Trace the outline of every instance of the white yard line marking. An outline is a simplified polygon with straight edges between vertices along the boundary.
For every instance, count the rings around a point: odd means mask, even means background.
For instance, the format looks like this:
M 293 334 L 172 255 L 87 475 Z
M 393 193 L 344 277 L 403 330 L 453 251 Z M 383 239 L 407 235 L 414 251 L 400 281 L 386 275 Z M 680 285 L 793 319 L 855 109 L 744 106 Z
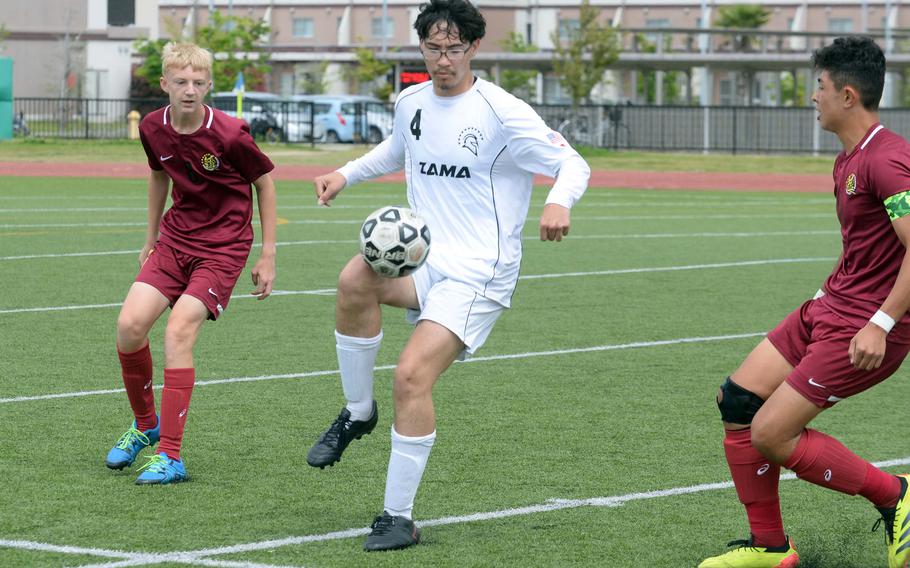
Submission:
M 672 220 L 707 219 L 777 219 L 796 218 L 800 219 L 819 218 L 834 219 L 834 213 L 776 213 L 774 214 L 718 214 L 696 215 L 665 215 L 661 216 L 643 215 L 577 215 L 572 217 L 573 221 L 584 220 L 610 220 L 614 221 L 631 220 L 647 220 L 651 221 Z M 113 222 L 109 223 L 0 223 L 0 229 L 56 228 L 105 227 L 125 227 L 146 226 L 144 222 Z M 285 224 L 317 225 L 334 224 L 361 224 L 363 220 L 359 219 L 324 220 L 319 219 L 290 220 Z
M 493 361 L 608 351 L 682 344 L 698 343 L 759 337 L 764 336 L 766 332 L 752 332 L 748 333 L 714 336 L 679 338 L 663 340 L 594 346 L 589 347 L 495 355 L 480 357 L 475 357 L 455 363 L 466 364 Z M 265 381 L 281 379 L 292 379 L 338 375 L 339 369 L 306 372 L 240 377 L 196 381 L 195 386 Z M 122 393 L 125 389 L 110 389 L 0 398 L 0 404 L 109 394 Z M 385 371 L 394 369 L 395 365 L 376 366 L 374 371 Z M 155 385 L 154 389 L 160 389 L 162 385 Z
M 92 309 L 120 307 L 122 302 L 115 303 L 79 305 L 47 307 L 5 309 L 0 310 L 0 314 L 30 313 Z M 274 290 L 270 295 L 274 296 L 312 295 L 319 296 L 333 296 L 337 291 L 333 288 L 329 289 L 323 289 L 292 291 Z M 248 294 L 231 295 L 231 300 L 241 300 L 258 299 Z
M 833 262 L 836 257 L 808 257 L 806 258 L 791 258 L 745 261 L 691 265 L 606 270 L 600 271 L 543 274 L 519 276 L 519 280 L 534 280 L 567 277 L 618 275 L 626 274 L 664 272 L 691 270 L 725 268 L 747 266 L 760 266 L 778 264 L 787 264 L 821 262 Z M 107 303 L 105 304 L 73 305 L 67 306 L 18 308 L 0 309 L 0 314 L 32 313 L 117 307 L 122 303 Z M 274 291 L 271 295 L 278 296 L 301 295 L 314 295 L 325 296 L 334 295 L 336 289 L 322 289 L 318 290 L 286 291 Z M 231 300 L 254 299 L 249 294 L 231 295 Z
M 518 280 L 530 280 L 584 276 L 615 275 L 654 272 L 661 272 L 708 269 L 748 266 L 758 266 L 770 264 L 786 264 L 812 262 L 832 262 L 838 259 L 834 257 L 811 257 L 807 258 L 799 258 L 732 262 L 726 263 L 717 263 L 677 266 L 656 268 L 638 268 L 583 272 L 531 275 L 520 276 Z
M 605 234 L 601 235 L 572 235 L 568 240 L 590 240 L 655 239 L 670 238 L 674 239 L 687 238 L 744 238 L 798 236 L 824 236 L 840 234 L 835 230 L 810 230 L 808 231 L 733 232 L 666 233 Z M 54 258 L 108 256 L 131 254 L 139 254 L 139 249 L 90 252 L 60 253 L 51 253 L 0 257 L 0 261 Z M 360 242 L 356 239 L 344 240 L 309 240 L 277 242 L 276 246 L 355 244 Z M 539 235 L 529 235 L 521 238 L 526 241 L 539 241 Z M 261 243 L 255 243 L 254 247 L 261 247 Z
M 129 552 L 55 545 L 19 540 L 0 540 L 0 547 L 39 551 L 48 551 L 75 554 L 89 554 L 98 556 L 125 559 L 118 562 L 88 565 L 81 568 L 108 568 L 172 562 L 208 566 L 220 566 L 242 568 L 279 568 L 272 565 L 266 565 L 249 562 L 220 561 L 209 557 L 213 556 L 276 549 L 280 547 L 358 537 L 369 533 L 369 529 L 364 527 L 311 535 L 299 536 L 188 551 L 164 553 L 149 553 Z M 521 507 L 431 519 L 415 523 L 421 527 L 441 526 L 522 516 L 540 513 L 584 507 L 617 507 L 631 502 L 693 494 L 734 488 L 733 483 L 728 481 L 675 487 L 666 489 L 582 499 L 566 499 L 552 498 L 543 503 Z M 910 464 L 910 457 L 873 462 L 876 467 L 883 468 Z M 787 473 L 780 476 L 781 482 L 797 479 L 793 473 Z

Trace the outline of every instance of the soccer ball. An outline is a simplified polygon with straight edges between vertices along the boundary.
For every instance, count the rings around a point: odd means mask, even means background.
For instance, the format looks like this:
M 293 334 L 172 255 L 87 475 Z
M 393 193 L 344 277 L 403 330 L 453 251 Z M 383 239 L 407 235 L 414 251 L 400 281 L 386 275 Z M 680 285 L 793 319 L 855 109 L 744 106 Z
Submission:
M 430 232 L 423 219 L 409 208 L 394 206 L 386 206 L 375 211 L 366 218 L 360 230 L 360 247 L 364 260 L 378 274 L 385 277 L 401 277 L 412 273 L 424 263 L 430 248 Z

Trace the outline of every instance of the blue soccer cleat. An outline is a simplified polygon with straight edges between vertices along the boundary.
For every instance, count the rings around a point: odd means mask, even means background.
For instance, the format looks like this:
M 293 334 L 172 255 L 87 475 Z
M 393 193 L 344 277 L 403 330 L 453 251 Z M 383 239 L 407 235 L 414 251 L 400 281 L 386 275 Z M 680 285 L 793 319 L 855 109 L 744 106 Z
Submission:
M 108 468 L 120 470 L 131 465 L 135 461 L 142 449 L 155 445 L 160 440 L 160 419 L 156 424 L 155 428 L 142 432 L 138 430 L 136 421 L 134 420 L 131 426 L 119 439 L 112 449 L 108 452 L 105 463 Z
M 148 462 L 140 468 L 142 472 L 137 478 L 135 483 L 138 485 L 153 484 L 163 485 L 185 481 L 188 479 L 187 473 L 182 460 L 175 460 L 163 454 L 157 453 L 154 456 L 150 457 Z

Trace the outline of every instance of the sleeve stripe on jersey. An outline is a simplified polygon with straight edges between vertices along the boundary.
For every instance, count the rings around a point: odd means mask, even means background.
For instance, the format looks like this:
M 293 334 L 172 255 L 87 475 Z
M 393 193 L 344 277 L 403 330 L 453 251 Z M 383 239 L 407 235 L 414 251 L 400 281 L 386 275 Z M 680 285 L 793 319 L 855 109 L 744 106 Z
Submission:
M 477 92 L 490 108 L 493 114 L 501 125 L 505 122 L 499 116 L 493 106 L 486 97 L 480 89 L 478 89 Z
M 888 197 L 884 200 L 884 204 L 889 216 L 892 221 L 905 216 L 910 215 L 910 190 L 908 190 Z

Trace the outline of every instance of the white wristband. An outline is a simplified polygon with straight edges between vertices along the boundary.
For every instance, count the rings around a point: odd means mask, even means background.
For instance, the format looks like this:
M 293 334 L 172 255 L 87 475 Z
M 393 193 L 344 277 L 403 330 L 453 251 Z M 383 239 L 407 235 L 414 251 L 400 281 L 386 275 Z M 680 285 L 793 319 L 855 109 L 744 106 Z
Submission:
M 869 321 L 883 329 L 887 333 L 891 331 L 896 322 L 891 316 L 879 309 L 870 319 Z

